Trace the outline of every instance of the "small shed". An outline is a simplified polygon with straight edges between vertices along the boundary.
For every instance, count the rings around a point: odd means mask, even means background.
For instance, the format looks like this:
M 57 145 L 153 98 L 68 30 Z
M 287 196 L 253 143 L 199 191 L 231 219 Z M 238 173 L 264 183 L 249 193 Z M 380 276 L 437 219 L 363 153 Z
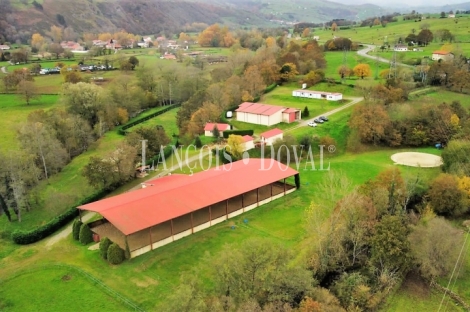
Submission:
M 246 135 L 242 137 L 243 139 L 243 150 L 246 151 L 254 148 L 254 138 L 248 135 Z
M 282 114 L 282 121 L 286 123 L 291 123 L 301 119 L 301 111 L 298 109 L 292 108 L 288 108 L 284 110 Z
M 261 138 L 261 142 L 267 145 L 271 145 L 278 139 L 283 139 L 283 131 L 277 128 L 275 128 L 268 131 L 261 133 L 260 138 Z
M 219 123 L 206 123 L 204 130 L 205 136 L 212 137 L 213 137 L 213 131 L 215 126 L 216 126 L 219 132 L 219 136 L 222 137 L 223 137 L 223 132 L 231 129 L 231 126 L 229 124 Z

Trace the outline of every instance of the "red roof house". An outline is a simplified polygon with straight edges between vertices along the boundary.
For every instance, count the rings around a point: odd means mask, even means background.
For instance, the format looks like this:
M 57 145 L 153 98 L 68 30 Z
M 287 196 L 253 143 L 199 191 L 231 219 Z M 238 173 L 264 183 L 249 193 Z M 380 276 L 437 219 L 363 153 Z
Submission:
M 438 51 L 433 51 L 432 56 L 432 60 L 437 61 L 441 60 L 448 61 L 452 60 L 454 58 L 454 54 L 448 51 L 442 50 L 436 50 Z
M 231 129 L 231 126 L 229 124 L 221 123 L 206 123 L 205 127 L 204 128 L 205 136 L 213 136 L 213 133 L 214 127 L 217 127 L 219 134 L 220 137 L 223 137 L 223 132 Z
M 272 129 L 263 133 L 261 133 L 260 137 L 262 142 L 267 145 L 271 145 L 273 144 L 275 140 L 280 139 L 282 140 L 283 138 L 283 131 L 277 128 L 273 129 Z

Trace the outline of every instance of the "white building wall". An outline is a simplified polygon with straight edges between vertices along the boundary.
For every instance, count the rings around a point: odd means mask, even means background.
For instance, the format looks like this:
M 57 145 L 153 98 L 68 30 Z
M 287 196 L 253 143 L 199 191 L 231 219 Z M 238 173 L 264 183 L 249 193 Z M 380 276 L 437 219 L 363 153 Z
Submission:
M 245 142 L 243 144 L 243 151 L 246 151 L 254 148 L 254 142 L 252 139 L 251 141 Z

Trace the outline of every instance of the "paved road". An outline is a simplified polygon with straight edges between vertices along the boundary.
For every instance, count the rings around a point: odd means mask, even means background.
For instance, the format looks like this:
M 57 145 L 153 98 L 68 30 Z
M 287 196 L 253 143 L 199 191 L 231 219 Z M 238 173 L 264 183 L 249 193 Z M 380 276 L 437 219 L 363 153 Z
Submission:
M 357 51 L 357 54 L 361 56 L 385 63 L 391 63 L 391 60 L 380 57 L 376 57 L 378 56 L 367 54 L 371 51 L 377 48 L 378 48 L 378 46 L 372 45 L 364 44 L 365 48 Z M 414 66 L 413 66 L 398 62 L 395 63 L 399 66 L 411 68 L 414 68 Z
M 286 129 L 285 132 L 291 131 L 300 127 L 307 126 L 309 122 L 310 122 L 319 117 L 320 116 L 325 116 L 327 117 L 332 115 L 343 110 L 360 102 L 365 99 L 362 97 L 345 97 L 345 99 L 350 100 L 352 100 L 350 102 L 344 105 L 332 110 L 317 116 L 311 118 L 311 119 L 303 121 L 291 128 Z M 322 125 L 317 125 L 320 126 Z
M 73 222 L 72 221 L 66 228 L 50 237 L 46 242 L 46 246 L 45 247 L 49 250 L 56 243 L 61 240 L 65 238 L 70 234 L 72 233 Z M 93 212 L 89 212 L 82 216 L 82 222 L 85 222 L 89 220 L 97 214 Z

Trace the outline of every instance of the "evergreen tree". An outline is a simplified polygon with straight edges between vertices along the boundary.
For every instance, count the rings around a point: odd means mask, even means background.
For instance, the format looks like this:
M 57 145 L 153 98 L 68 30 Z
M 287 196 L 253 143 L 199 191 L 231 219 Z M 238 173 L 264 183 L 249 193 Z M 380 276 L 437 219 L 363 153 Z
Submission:
M 303 111 L 303 117 L 309 117 L 309 110 L 307 106 L 306 105 Z

